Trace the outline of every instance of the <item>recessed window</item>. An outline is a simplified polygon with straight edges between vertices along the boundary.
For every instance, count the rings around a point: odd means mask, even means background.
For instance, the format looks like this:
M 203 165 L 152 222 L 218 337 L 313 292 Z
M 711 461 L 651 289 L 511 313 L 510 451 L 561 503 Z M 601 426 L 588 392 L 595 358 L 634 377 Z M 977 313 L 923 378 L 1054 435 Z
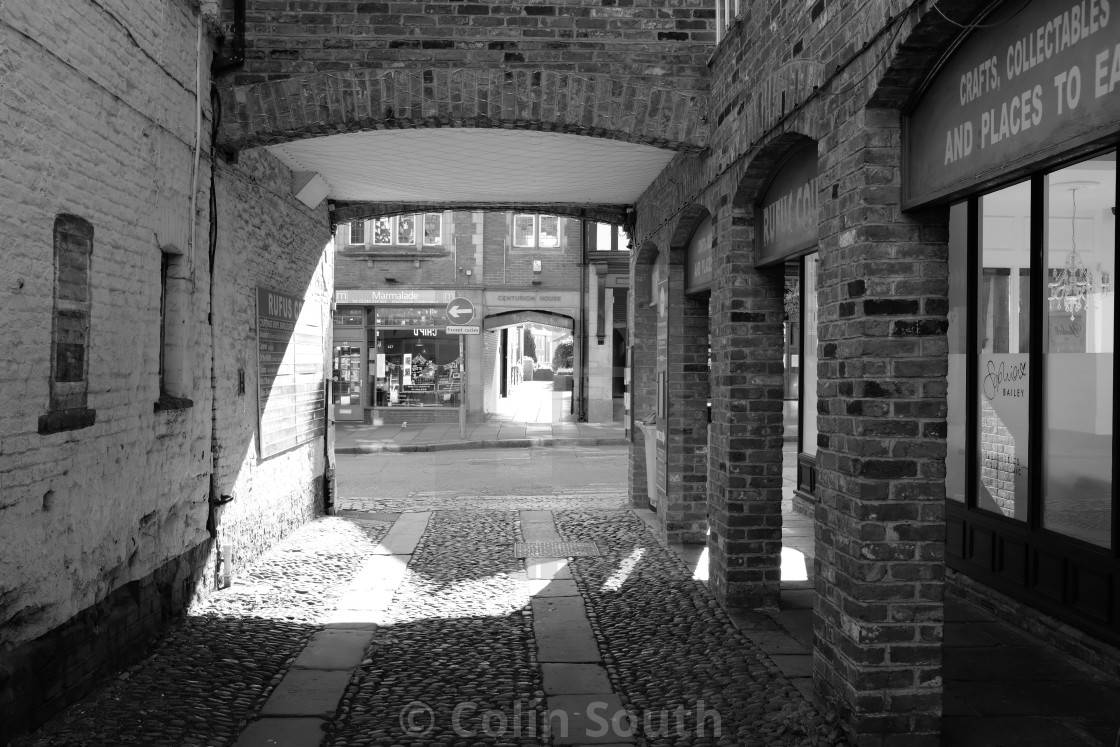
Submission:
M 93 227 L 89 222 L 76 216 L 63 214 L 56 217 L 53 232 L 55 275 L 51 343 L 51 365 L 49 411 L 39 419 L 39 433 L 44 434 L 87 427 L 94 423 L 95 412 L 86 408 L 87 403 L 91 306 L 90 271 L 93 248 Z
M 366 222 L 363 219 L 358 221 L 354 221 L 348 224 L 349 230 L 349 235 L 348 244 L 365 244 L 365 226 Z
M 512 224 L 512 246 L 516 248 L 558 248 L 561 244 L 561 222 L 559 217 L 554 215 L 532 214 L 514 214 Z
M 183 255 L 175 246 L 166 246 L 161 249 L 160 292 L 159 398 L 155 406 L 156 411 L 187 408 L 194 404 L 187 398 L 186 363 L 186 346 L 187 312 L 189 295 L 189 286 Z

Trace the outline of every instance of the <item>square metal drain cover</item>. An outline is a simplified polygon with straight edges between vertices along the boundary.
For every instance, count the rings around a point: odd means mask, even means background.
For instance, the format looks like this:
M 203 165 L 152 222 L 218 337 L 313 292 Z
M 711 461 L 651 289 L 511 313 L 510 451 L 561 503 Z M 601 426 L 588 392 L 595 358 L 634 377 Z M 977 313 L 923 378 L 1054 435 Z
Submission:
M 514 549 L 515 558 L 555 558 L 578 557 L 597 557 L 601 555 L 597 546 L 594 542 L 515 542 Z

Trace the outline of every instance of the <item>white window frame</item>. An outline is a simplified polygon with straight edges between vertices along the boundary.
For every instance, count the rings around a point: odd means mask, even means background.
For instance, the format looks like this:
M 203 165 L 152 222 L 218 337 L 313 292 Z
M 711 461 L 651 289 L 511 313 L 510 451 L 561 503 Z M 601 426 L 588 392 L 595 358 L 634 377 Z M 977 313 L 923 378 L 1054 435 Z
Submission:
M 738 19 L 741 11 L 740 0 L 716 0 L 716 38 L 717 44 L 721 41 L 733 22 Z
M 563 216 L 544 213 L 511 213 L 510 222 L 510 245 L 513 250 L 524 251 L 557 251 L 562 249 L 564 245 L 564 230 L 565 220 Z M 553 218 L 557 220 L 556 245 L 540 246 L 541 231 L 540 226 L 542 218 Z M 533 221 L 533 244 L 518 244 L 516 227 L 519 218 L 530 217 Z

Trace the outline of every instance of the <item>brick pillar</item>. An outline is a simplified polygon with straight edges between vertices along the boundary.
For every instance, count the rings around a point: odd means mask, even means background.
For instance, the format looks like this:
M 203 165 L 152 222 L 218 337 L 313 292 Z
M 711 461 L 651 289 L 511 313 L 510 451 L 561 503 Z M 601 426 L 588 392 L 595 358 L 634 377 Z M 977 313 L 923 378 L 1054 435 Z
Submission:
M 900 213 L 900 127 L 897 112 L 870 110 L 858 113 L 829 135 L 822 152 L 831 154 L 823 180 L 819 306 L 819 438 L 816 527 L 815 679 L 822 693 L 844 715 L 857 745 L 934 745 L 939 743 L 942 693 L 941 652 L 943 624 L 944 472 L 946 421 L 947 233 L 943 224 L 924 225 Z
M 628 313 L 631 332 L 630 381 L 631 409 L 635 425 L 632 433 L 628 473 L 630 502 L 632 507 L 647 508 L 650 502 L 647 486 L 645 447 L 645 438 L 637 424 L 656 408 L 657 308 L 649 306 L 652 300 L 650 288 L 653 271 L 653 262 L 657 255 L 657 248 L 648 246 L 641 249 L 631 271 L 631 292 L 628 299 Z
M 713 413 L 709 495 L 709 584 L 725 607 L 777 608 L 780 586 L 783 417 L 783 311 L 784 273 L 781 267 L 760 271 L 755 266 L 753 210 L 729 207 L 714 217 L 714 282 L 711 306 L 712 373 L 711 386 Z
M 669 275 L 669 298 L 667 328 L 666 365 L 668 392 L 668 420 L 666 432 L 667 480 L 664 507 L 659 513 L 662 538 L 670 542 L 701 543 L 707 542 L 707 467 L 708 463 L 707 408 L 709 389 L 707 362 L 708 351 L 709 313 L 707 297 L 699 299 L 685 295 L 685 252 L 682 248 L 673 252 Z

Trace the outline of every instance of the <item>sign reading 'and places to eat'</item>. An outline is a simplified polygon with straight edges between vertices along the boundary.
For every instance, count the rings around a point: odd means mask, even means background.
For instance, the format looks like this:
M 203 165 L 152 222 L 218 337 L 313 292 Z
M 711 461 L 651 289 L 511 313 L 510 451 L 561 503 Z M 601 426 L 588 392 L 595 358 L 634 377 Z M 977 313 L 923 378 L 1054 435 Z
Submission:
M 1114 18 L 1109 0 L 1069 0 L 1049 2 L 1007 2 L 965 41 L 932 82 L 907 120 L 906 137 L 905 206 L 910 207 L 963 192 L 983 182 L 1026 172 L 1032 164 L 1112 133 L 1120 113 L 1120 19 Z

